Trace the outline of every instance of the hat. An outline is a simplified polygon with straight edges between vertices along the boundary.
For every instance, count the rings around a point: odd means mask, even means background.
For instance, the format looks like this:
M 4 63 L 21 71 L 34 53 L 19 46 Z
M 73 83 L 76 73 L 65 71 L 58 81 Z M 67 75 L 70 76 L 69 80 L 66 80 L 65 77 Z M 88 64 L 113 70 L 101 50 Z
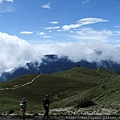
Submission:
M 24 97 L 22 100 L 26 100 Z
M 49 97 L 49 95 L 44 96 L 47 97 Z

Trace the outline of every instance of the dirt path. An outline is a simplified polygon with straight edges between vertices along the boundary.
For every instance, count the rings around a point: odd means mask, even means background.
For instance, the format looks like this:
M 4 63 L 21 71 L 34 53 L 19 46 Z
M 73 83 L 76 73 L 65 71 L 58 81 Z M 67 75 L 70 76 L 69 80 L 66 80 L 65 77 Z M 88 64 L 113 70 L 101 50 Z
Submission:
M 28 85 L 32 84 L 36 79 L 42 75 L 41 73 L 40 75 L 39 75 L 34 78 L 29 82 L 21 85 L 17 84 L 19 85 L 14 85 L 13 87 L 9 88 L 1 88 L 0 91 L 7 90 L 16 89 L 21 88 Z

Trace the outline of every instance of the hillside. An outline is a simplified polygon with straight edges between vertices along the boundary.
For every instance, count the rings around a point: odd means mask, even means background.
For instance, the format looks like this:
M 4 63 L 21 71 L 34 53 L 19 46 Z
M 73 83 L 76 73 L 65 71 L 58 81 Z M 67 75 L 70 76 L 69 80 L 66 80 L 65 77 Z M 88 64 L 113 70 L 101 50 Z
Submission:
M 74 68 L 69 70 L 56 73 L 50 75 L 46 74 L 40 74 L 28 75 L 16 78 L 10 81 L 6 82 L 0 83 L 0 103 L 2 107 L 2 109 L 0 109 L 0 113 L 9 111 L 9 110 L 13 109 L 18 112 L 19 112 L 19 103 L 24 96 L 27 100 L 27 109 L 29 113 L 34 112 L 39 112 L 43 109 L 42 105 L 42 101 L 43 97 L 47 94 L 49 94 L 51 103 L 51 109 L 56 108 L 74 106 L 78 106 L 79 108 L 79 102 L 83 99 L 88 99 L 92 100 L 99 105 L 103 103 L 104 102 L 108 103 L 110 102 L 111 103 L 115 101 L 116 103 L 119 102 L 120 95 L 119 92 L 120 87 L 119 75 L 113 72 L 103 69 L 99 69 L 99 71 L 97 71 L 85 68 L 79 67 Z M 114 97 L 115 99 L 112 98 Z

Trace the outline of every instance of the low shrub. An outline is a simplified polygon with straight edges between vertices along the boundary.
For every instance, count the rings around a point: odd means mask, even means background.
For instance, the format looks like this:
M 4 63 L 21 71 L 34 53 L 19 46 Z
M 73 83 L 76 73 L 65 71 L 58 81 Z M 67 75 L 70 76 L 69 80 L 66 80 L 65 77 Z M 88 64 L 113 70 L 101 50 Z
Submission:
M 10 114 L 11 114 L 15 112 L 14 110 L 11 110 L 7 113 Z
M 86 108 L 87 107 L 96 105 L 92 100 L 86 99 L 84 99 L 80 101 L 76 106 L 76 108 Z
M 33 116 L 38 116 L 39 114 L 38 113 L 34 113 Z

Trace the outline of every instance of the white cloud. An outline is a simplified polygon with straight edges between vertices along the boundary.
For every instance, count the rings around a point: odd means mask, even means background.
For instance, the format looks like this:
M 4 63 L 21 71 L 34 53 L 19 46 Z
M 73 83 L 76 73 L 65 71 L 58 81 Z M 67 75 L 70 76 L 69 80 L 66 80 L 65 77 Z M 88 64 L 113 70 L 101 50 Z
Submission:
M 10 6 L 1 6 L 0 9 L 0 13 L 2 14 L 7 12 L 11 12 L 14 11 L 14 8 Z
M 10 5 L 6 4 L 1 4 L 5 1 L 4 0 L 0 0 L 0 14 L 6 13 L 7 12 L 11 12 L 15 10 L 15 8 L 9 4 Z M 9 0 L 7 1 L 11 2 Z
M 37 35 L 42 35 L 40 36 L 47 34 L 44 32 L 37 32 Z
M 77 28 L 81 26 L 80 24 L 71 24 L 69 25 L 65 25 L 61 28 L 63 28 L 63 30 L 68 30 Z
M 42 8 L 51 9 L 50 5 L 50 1 L 49 3 L 43 5 Z
M 53 31 L 51 30 L 47 31 L 50 33 Z
M 82 25 L 92 24 L 100 22 L 108 22 L 108 20 L 105 20 L 101 18 L 84 18 L 82 19 L 81 19 L 78 21 L 77 22 Z
M 0 4 L 4 2 L 4 1 L 9 2 L 14 2 L 14 0 L 0 0 Z
M 0 4 L 4 2 L 4 1 L 9 2 L 14 2 L 14 0 L 0 0 Z
M 58 29 L 61 27 L 57 26 L 55 27 L 46 27 L 45 29 L 47 30 Z
M 4 0 L 0 0 L 0 5 L 3 1 Z
M 56 30 L 59 32 L 63 31 L 59 29 L 60 30 Z
M 45 44 L 40 44 L 35 46 L 35 47 L 39 52 L 40 50 L 42 54 L 56 54 L 60 57 L 61 56 L 67 56 L 72 60 L 78 62 L 76 61 L 82 60 L 86 60 L 90 62 L 104 60 L 113 60 L 120 63 L 120 58 L 119 54 L 120 48 L 119 46 L 114 46 L 100 42 L 92 42 L 84 43 L 79 42 L 75 43 L 61 43 Z M 101 53 L 103 54 L 99 55 L 96 53 L 96 50 L 99 51 L 103 52 Z
M 54 24 L 58 24 L 58 22 L 57 21 L 53 21 L 48 23 Z
M 14 0 L 5 0 L 8 2 L 14 2 Z
M 120 44 L 120 30 L 114 30 L 116 31 L 103 29 L 102 30 L 98 30 L 88 27 L 83 27 L 80 29 L 81 28 L 71 31 L 72 30 L 65 32 L 67 31 L 63 32 L 65 31 L 61 31 L 59 35 L 58 33 L 57 36 L 62 35 L 64 35 L 64 38 L 67 40 L 71 41 L 71 40 L 76 42 L 77 41 L 86 43 L 89 42 L 93 41 L 95 42 L 97 41 L 106 43 L 111 44 L 115 44 L 113 45 L 118 44 Z
M 45 34 L 47 33 L 43 32 L 38 32 L 37 30 L 37 35 L 39 35 L 43 38 L 50 38 L 53 37 Z
M 0 61 L 0 74 L 1 72 L 6 70 L 17 66 L 21 64 L 24 64 L 29 61 L 33 60 L 38 59 L 39 54 L 40 54 L 42 53 L 38 53 L 33 47 L 33 46 L 24 40 L 21 39 L 16 36 L 12 36 L 5 33 L 1 33 L 0 31 L 0 57 L 1 58 Z
M 104 20 L 101 18 L 84 18 L 79 20 L 75 23 L 77 24 L 64 25 L 63 28 L 62 26 L 63 30 L 67 30 L 79 28 L 79 27 L 91 24 L 94 24 L 100 22 L 106 22 L 109 20 Z
M 44 38 L 51 38 L 53 36 L 41 36 Z
M 115 35 L 114 34 L 112 31 L 108 30 L 104 30 L 98 31 L 91 28 L 82 28 L 84 29 L 80 29 L 74 32 L 74 33 L 69 36 L 74 38 L 72 39 L 78 39 L 76 40 L 84 41 L 85 43 L 85 39 L 87 41 L 91 41 L 96 40 L 94 41 L 108 42 L 108 40 L 111 40 L 109 39 L 108 38 Z
M 22 31 L 19 33 L 24 34 L 33 34 L 33 32 L 27 31 Z

